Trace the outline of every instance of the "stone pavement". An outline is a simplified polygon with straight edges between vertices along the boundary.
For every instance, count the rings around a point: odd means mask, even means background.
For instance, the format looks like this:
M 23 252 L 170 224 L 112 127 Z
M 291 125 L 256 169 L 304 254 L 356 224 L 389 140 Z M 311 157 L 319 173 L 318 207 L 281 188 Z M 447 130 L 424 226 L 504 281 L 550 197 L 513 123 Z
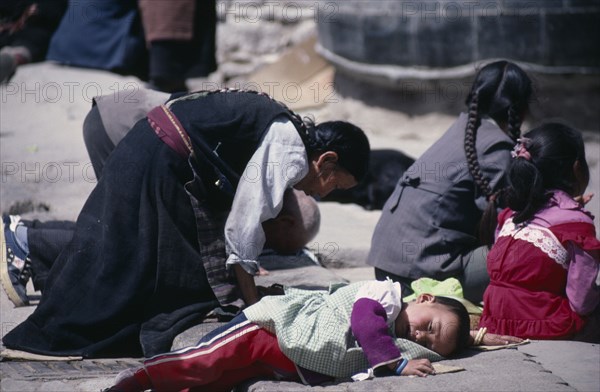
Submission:
M 529 344 L 513 348 L 487 352 L 468 350 L 455 358 L 442 361 L 441 364 L 461 367 L 463 371 L 420 378 L 404 377 L 383 378 L 355 383 L 342 380 L 338 383 L 311 388 L 297 383 L 269 381 L 259 381 L 249 382 L 239 387 L 237 392 L 290 392 L 314 390 L 326 392 L 390 392 L 399 390 L 408 391 L 582 391 L 600 392 L 600 345 L 565 341 L 535 341 Z M 140 359 L 122 358 L 62 362 L 0 361 L 0 392 L 25 392 L 100 391 L 110 385 L 119 371 L 125 368 L 139 365 Z M 269 271 L 269 275 L 257 278 L 259 284 L 266 285 L 276 282 L 302 287 L 325 288 L 330 282 L 355 281 L 372 278 L 372 267 L 323 268 L 303 261 L 282 270 L 264 262 Z M 0 297 L 2 317 L 3 334 L 33 311 L 33 307 L 13 308 L 3 292 Z M 175 349 L 193 344 L 202 336 L 220 324 L 212 321 L 194 327 L 178 336 L 173 344 Z
M 253 392 L 304 391 L 316 389 L 325 392 L 355 392 L 432 391 L 598 391 L 600 387 L 598 371 L 599 357 L 599 349 L 597 345 L 580 344 L 571 342 L 535 342 L 517 349 L 506 349 L 488 352 L 477 352 L 470 350 L 457 359 L 446 360 L 441 363 L 465 368 L 460 372 L 436 375 L 424 378 L 414 377 L 391 377 L 353 383 L 349 382 L 324 387 L 312 388 L 297 384 L 260 381 L 247 385 L 247 390 Z M 559 366 L 547 358 L 556 356 L 561 350 L 565 350 L 575 356 L 592 361 L 584 364 L 580 362 L 563 363 Z
M 487 352 L 468 350 L 456 358 L 445 360 L 442 364 L 462 367 L 464 371 L 421 378 L 403 377 L 389 377 L 355 383 L 345 382 L 310 388 L 296 383 L 268 381 L 249 382 L 239 387 L 237 391 L 260 392 L 290 392 L 314 390 L 326 392 L 347 392 L 438 391 L 584 391 L 600 392 L 600 345 L 562 341 L 535 341 L 521 347 Z M 62 362 L 0 361 L 0 392 L 25 392 L 100 391 L 110 385 L 119 371 L 127 367 L 136 366 L 140 363 L 138 359 L 124 358 Z M 9 309 L 7 297 L 2 293 L 0 300 L 3 306 L 3 327 L 14 325 L 32 311 L 33 307 L 14 309 Z M 186 332 L 176 343 L 178 347 L 192 343 L 218 324 L 209 322 Z M 357 268 L 358 276 L 368 272 L 363 268 Z M 272 278 L 276 279 L 279 271 L 271 271 Z M 349 272 L 343 271 L 342 276 Z M 333 277 L 326 273 L 322 275 Z
M 100 71 L 72 69 L 49 64 L 36 64 L 21 68 L 9 85 L 0 87 L 0 155 L 2 163 L 0 187 L 0 212 L 19 210 L 29 219 L 74 219 L 95 183 L 81 136 L 81 125 L 93 95 L 140 87 L 139 81 Z M 534 342 L 516 349 L 480 353 L 470 352 L 444 363 L 463 367 L 466 371 L 423 378 L 391 378 L 355 383 L 345 383 L 313 388 L 327 392 L 348 391 L 394 391 L 399 389 L 411 391 L 600 391 L 600 346 L 571 342 Z M 322 202 L 322 230 L 310 246 L 327 259 L 326 268 L 311 265 L 280 271 L 271 271 L 271 275 L 259 279 L 266 284 L 273 281 L 303 286 L 325 287 L 329 281 L 372 279 L 373 271 L 363 263 L 370 244 L 370 237 L 379 215 L 376 211 L 365 211 L 356 206 Z M 314 112 L 318 121 L 344 117 L 366 129 L 374 147 L 398 148 L 413 156 L 420 155 L 452 122 L 454 116 L 442 113 L 404 114 L 397 111 L 367 106 L 356 100 L 336 97 L 337 101 Z M 112 360 L 90 360 L 64 363 L 44 362 L 0 362 L 0 392 L 56 391 L 98 391 L 109 386 L 120 369 L 136 364 L 137 359 L 116 359 Z M 600 188 L 599 184 L 600 140 L 596 125 L 585 134 L 589 165 L 592 171 L 590 189 L 596 196 L 589 207 L 597 217 L 600 211 Z M 33 307 L 13 308 L 3 291 L 0 295 L 0 335 L 3 336 L 32 312 Z M 243 386 L 242 390 L 271 392 L 308 390 L 300 384 L 259 381 Z

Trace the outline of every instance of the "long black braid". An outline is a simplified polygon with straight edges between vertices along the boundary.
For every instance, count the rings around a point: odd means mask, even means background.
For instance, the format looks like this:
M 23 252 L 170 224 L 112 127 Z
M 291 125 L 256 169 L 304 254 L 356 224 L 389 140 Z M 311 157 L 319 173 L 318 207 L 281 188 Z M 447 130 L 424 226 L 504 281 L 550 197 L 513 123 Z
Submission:
M 477 187 L 485 196 L 488 201 L 488 205 L 480 221 L 479 232 L 480 241 L 484 244 L 491 245 L 494 239 L 494 233 L 497 220 L 497 206 L 502 205 L 506 189 L 504 188 L 494 192 L 489 179 L 484 176 L 477 155 L 476 146 L 477 132 L 483 116 L 489 116 L 499 124 L 505 124 L 506 132 L 515 144 L 521 133 L 520 127 L 522 122 L 521 114 L 527 110 L 529 98 L 531 94 L 531 82 L 528 76 L 516 65 L 506 61 L 498 61 L 487 65 L 480 70 L 473 84 L 472 90 L 467 98 L 468 114 L 467 124 L 465 129 L 464 148 L 469 171 Z
M 522 119 L 514 105 L 510 105 L 508 109 L 508 120 L 507 124 L 508 128 L 507 129 L 508 133 L 511 138 L 516 143 L 518 138 L 520 138 L 521 134 L 521 129 Z
M 480 125 L 481 121 L 478 111 L 478 95 L 476 91 L 472 96 L 469 104 L 467 125 L 466 125 L 464 141 L 464 147 L 469 171 L 473 178 L 478 188 L 485 194 L 488 199 L 492 196 L 493 192 L 488 179 L 483 174 L 477 157 L 476 144 L 477 131 Z

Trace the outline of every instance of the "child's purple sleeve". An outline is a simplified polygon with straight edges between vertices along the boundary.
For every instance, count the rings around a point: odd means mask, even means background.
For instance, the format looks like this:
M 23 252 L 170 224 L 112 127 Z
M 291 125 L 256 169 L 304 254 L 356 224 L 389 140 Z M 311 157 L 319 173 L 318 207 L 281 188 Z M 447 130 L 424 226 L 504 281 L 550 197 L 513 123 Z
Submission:
M 597 306 L 600 301 L 600 290 L 596 284 L 596 281 L 599 273 L 600 265 L 598 261 L 600 252 L 597 250 L 592 250 L 588 252 L 570 243 L 570 252 L 573 256 L 569 265 L 566 292 L 572 310 L 581 315 L 586 315 L 592 312 Z
M 390 363 L 397 361 L 401 358 L 401 354 L 388 330 L 387 319 L 387 315 L 383 306 L 377 301 L 367 298 L 360 298 L 354 303 L 351 315 L 351 329 L 354 335 L 364 352 L 371 367 L 375 368 Z

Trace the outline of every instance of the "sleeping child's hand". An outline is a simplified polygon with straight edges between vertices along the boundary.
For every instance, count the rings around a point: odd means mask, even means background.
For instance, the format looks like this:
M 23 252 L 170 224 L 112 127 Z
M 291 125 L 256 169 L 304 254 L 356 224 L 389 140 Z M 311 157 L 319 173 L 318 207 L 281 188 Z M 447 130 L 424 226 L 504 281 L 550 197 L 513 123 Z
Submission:
M 403 370 L 401 374 L 402 376 L 417 375 L 415 376 L 425 377 L 429 374 L 435 374 L 435 371 L 429 359 L 415 359 L 413 360 L 409 360 L 406 366 Z

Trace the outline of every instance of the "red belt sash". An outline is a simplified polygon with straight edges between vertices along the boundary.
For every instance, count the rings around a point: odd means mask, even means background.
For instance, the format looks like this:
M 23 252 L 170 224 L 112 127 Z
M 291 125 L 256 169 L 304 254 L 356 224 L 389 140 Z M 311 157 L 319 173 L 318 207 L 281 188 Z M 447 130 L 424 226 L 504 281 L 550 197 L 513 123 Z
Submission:
M 159 138 L 176 152 L 184 158 L 187 159 L 193 151 L 191 141 L 186 131 L 182 125 L 172 112 L 164 105 L 160 105 L 150 111 L 147 115 L 148 122 Z

